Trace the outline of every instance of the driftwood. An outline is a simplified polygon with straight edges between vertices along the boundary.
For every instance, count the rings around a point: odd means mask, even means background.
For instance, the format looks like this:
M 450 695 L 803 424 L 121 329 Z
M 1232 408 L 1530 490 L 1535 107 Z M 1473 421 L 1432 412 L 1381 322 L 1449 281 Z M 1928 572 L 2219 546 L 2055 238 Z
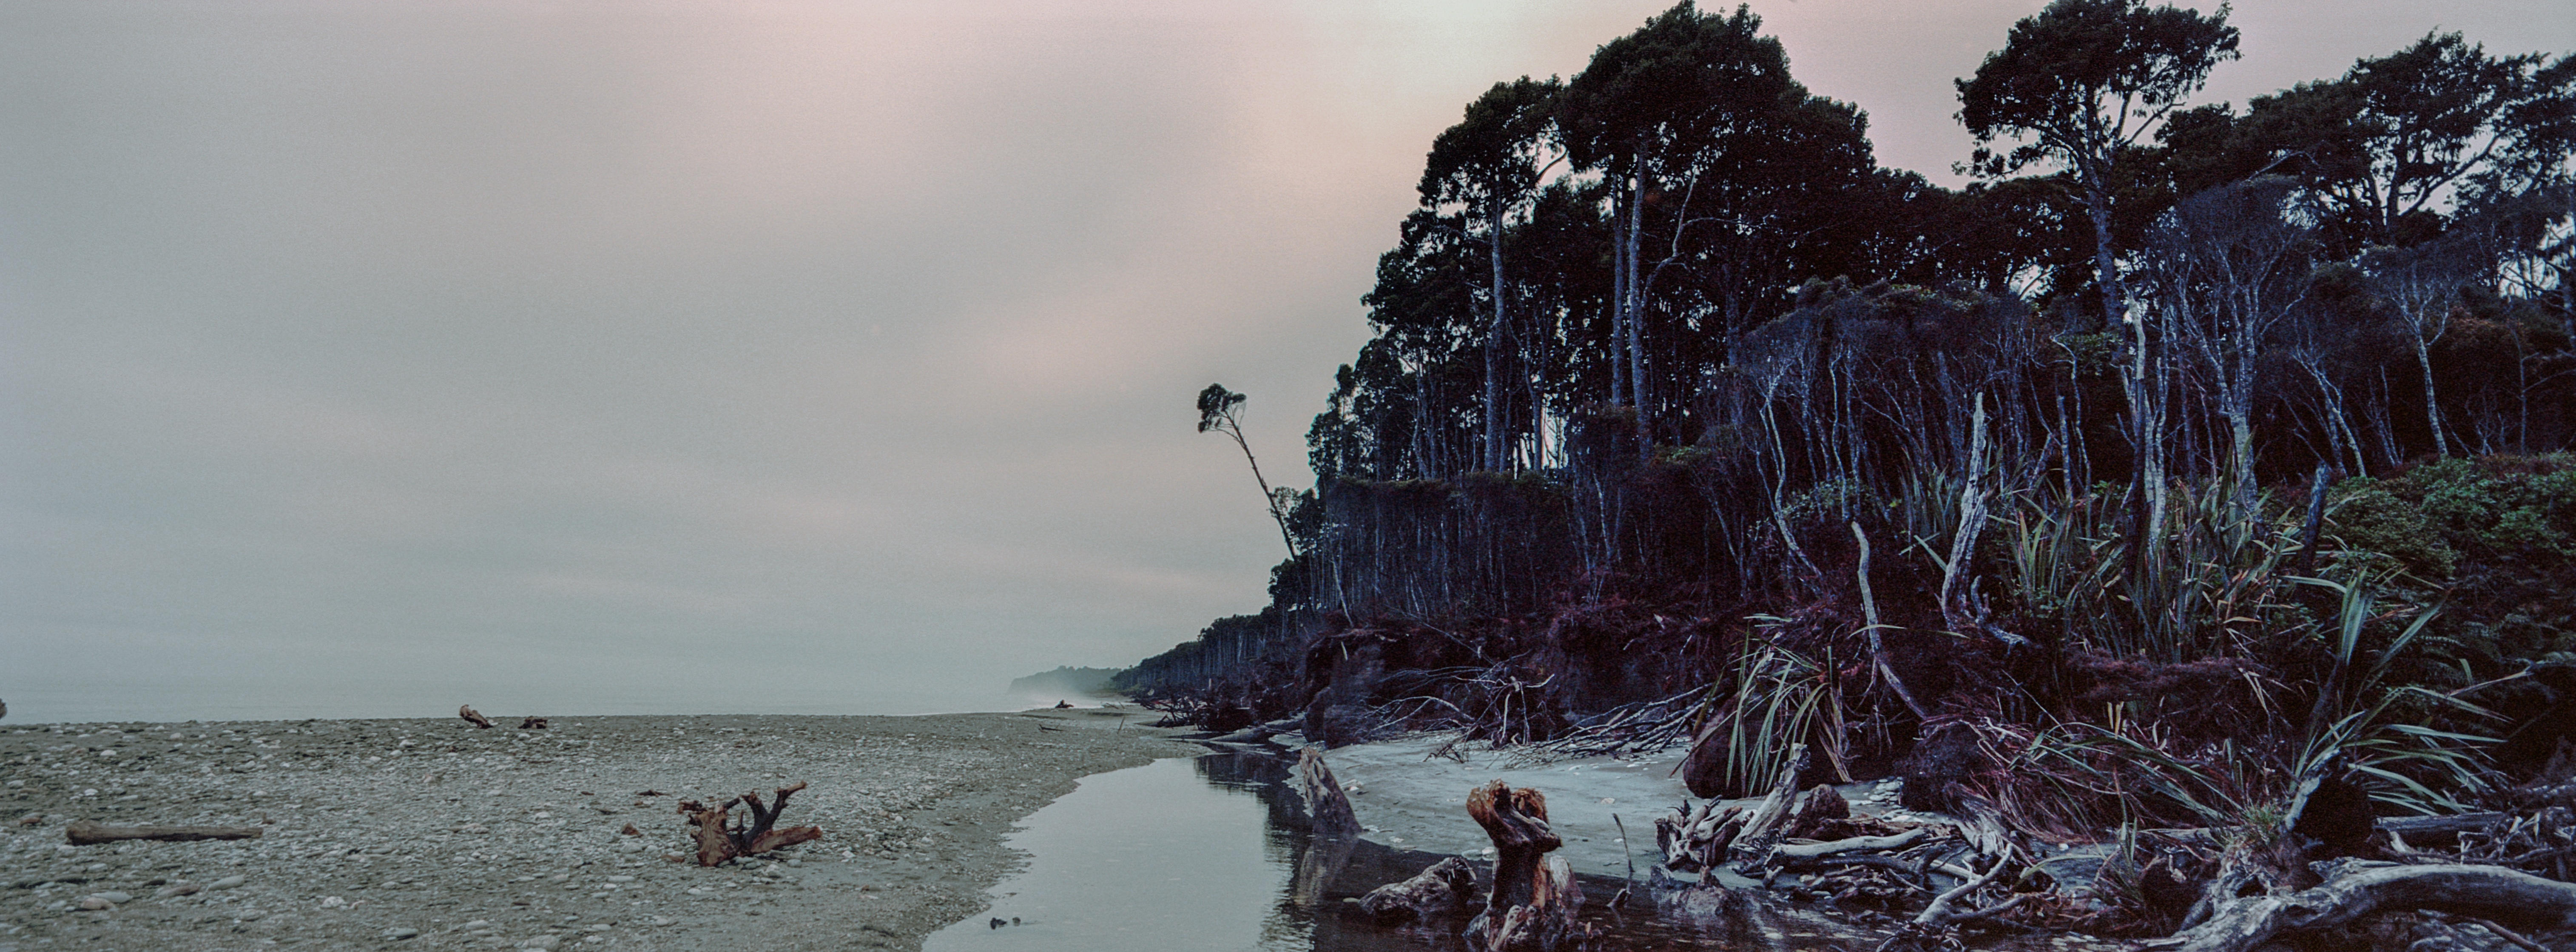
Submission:
M 1659 850 L 1663 853 L 1663 866 L 1682 873 L 1711 871 L 1724 857 L 1728 848 L 1741 829 L 1745 811 L 1741 808 L 1720 808 L 1718 800 L 1709 800 L 1694 808 L 1686 804 L 1655 820 Z
M 1535 789 L 1509 787 L 1498 779 L 1469 793 L 1466 804 L 1470 816 L 1486 831 L 1497 853 L 1493 887 L 1485 910 L 1470 923 L 1466 935 L 1469 946 L 1493 952 L 1546 952 L 1582 938 L 1587 934 L 1577 921 L 1584 897 L 1565 859 L 1543 855 L 1562 846 L 1561 839 L 1549 829 L 1544 795 Z
M 2541 922 L 2553 926 L 2576 925 L 2576 885 L 2490 865 L 2404 865 L 2349 863 L 2322 885 L 2296 893 L 2225 899 L 2203 923 L 2176 935 L 2143 946 L 2173 952 L 2250 952 L 2282 934 L 2334 927 L 2383 909 L 2422 909 Z
M 1359 904 L 1362 911 L 1381 924 L 1396 924 L 1408 921 L 1431 921 L 1463 912 L 1475 903 L 1475 880 L 1472 868 L 1465 860 L 1455 856 L 1445 858 L 1408 880 L 1379 887 L 1361 898 Z
M 181 841 L 253 839 L 263 837 L 264 830 L 259 827 L 174 826 L 104 826 L 90 820 L 72 822 L 66 829 L 67 841 L 74 845 L 88 845 L 130 840 Z
M 479 728 L 491 728 L 496 726 L 494 722 L 474 709 L 469 705 L 460 705 L 459 716 Z
M 821 838 L 823 832 L 816 826 L 807 826 L 773 829 L 775 821 L 791 794 L 805 788 L 808 784 L 801 782 L 775 789 L 775 802 L 765 805 L 757 792 L 748 792 L 711 809 L 694 800 L 678 803 L 677 811 L 687 818 L 698 845 L 696 860 L 700 866 L 712 867 L 742 856 L 756 855 L 791 845 Z M 729 810 L 737 804 L 747 805 L 752 821 L 747 827 L 733 820 Z
M 1315 836 L 1344 837 L 1358 835 L 1362 831 L 1347 796 L 1325 762 L 1320 747 L 1309 746 L 1302 749 L 1295 769 L 1300 793 L 1308 807 Z
M 1534 869 L 1533 892 L 1530 903 L 1510 907 L 1498 918 L 1482 918 L 1469 929 L 1469 942 L 1492 952 L 1546 952 L 1589 937 L 1577 918 L 1585 897 L 1574 877 L 1569 863 L 1562 856 L 1548 856 Z M 1479 925 L 1484 926 L 1479 944 Z
M 1809 748 L 1804 743 L 1792 744 L 1772 790 L 1744 821 L 1741 831 L 1736 835 L 1734 850 L 1757 859 L 1768 852 L 1780 838 L 1797 796 L 1796 780 L 1809 764 Z
M 524 730 L 541 730 L 548 729 L 549 725 L 548 719 L 543 717 L 526 716 L 518 728 Z
M 1931 833 L 1930 827 L 1917 827 L 1899 834 L 1887 836 L 1866 836 L 1812 843 L 1780 844 L 1771 851 L 1762 864 L 1767 866 L 1789 866 L 1811 864 L 1820 859 L 1846 853 L 1894 851 L 1913 845 Z
M 1524 883 L 1536 872 L 1539 856 L 1562 847 L 1561 839 L 1549 829 L 1544 795 L 1535 789 L 1508 787 L 1503 781 L 1497 780 L 1471 791 L 1465 803 L 1468 813 L 1487 833 L 1495 849 L 1494 884 L 1487 910 L 1498 915 L 1512 904 Z
M 1877 947 L 1878 952 L 1909 948 L 1956 948 L 1955 930 L 1961 922 L 1998 915 L 2022 903 L 2029 894 L 2019 895 L 2000 903 L 1980 909 L 1967 909 L 1963 904 L 1970 895 L 1996 881 L 2014 864 L 2012 855 L 2008 852 L 1997 856 L 1986 871 L 1937 896 L 1913 919 L 1901 927 Z

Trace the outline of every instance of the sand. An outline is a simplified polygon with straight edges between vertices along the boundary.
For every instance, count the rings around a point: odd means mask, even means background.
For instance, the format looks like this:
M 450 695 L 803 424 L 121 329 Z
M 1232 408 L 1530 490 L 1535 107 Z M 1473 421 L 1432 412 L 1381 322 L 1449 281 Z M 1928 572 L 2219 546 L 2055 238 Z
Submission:
M 913 717 L 704 716 L 555 718 L 549 730 L 480 729 L 449 719 L 12 726 L 0 729 L 0 952 L 65 948 L 126 950 L 608 948 L 646 950 L 919 948 L 922 936 L 986 908 L 986 890 L 1020 859 L 1001 843 L 1013 822 L 1071 789 L 1082 775 L 1202 752 L 1138 725 L 1154 715 L 1113 708 Z M 664 860 L 691 847 L 674 803 L 797 782 L 811 785 L 793 798 L 780 823 L 820 825 L 827 837 L 762 860 L 709 869 Z M 109 824 L 259 825 L 263 837 L 238 841 L 67 846 L 63 828 L 81 818 Z

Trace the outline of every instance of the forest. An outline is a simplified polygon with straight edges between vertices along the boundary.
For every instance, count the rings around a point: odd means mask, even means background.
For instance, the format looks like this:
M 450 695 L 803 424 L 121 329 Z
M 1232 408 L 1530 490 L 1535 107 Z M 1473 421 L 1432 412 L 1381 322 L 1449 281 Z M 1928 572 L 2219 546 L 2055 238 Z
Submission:
M 1602 46 L 1574 77 L 1498 81 L 1430 144 L 1418 195 L 1363 302 L 1374 335 L 1336 375 L 1307 435 L 1312 488 L 1259 486 L 1286 549 L 1263 605 L 1118 675 L 1116 685 L 1185 721 L 1222 731 L 1292 717 L 1326 745 L 1428 729 L 1544 755 L 1689 748 L 1684 777 L 1700 797 L 1902 776 L 1908 806 L 1988 816 L 2022 837 L 2132 841 L 2099 931 L 2166 935 L 2214 876 L 2262 875 L 2279 892 L 2317 879 L 2257 845 L 2321 829 L 2303 808 L 2338 796 L 2367 817 L 2557 810 L 2520 839 L 2498 833 L 2485 859 L 2564 883 L 2576 865 L 2576 402 L 2576 55 L 2492 55 L 2474 38 L 2443 32 L 2237 107 L 2194 101 L 2213 67 L 2240 55 L 2228 15 L 2122 0 L 2059 0 L 2019 23 L 1956 89 L 1972 183 L 1954 190 L 1875 162 L 1861 111 L 1803 88 L 1755 13 L 1676 6 Z M 1241 441 L 1242 395 L 1213 384 L 1198 398 L 1199 427 Z M 2140 838 L 2137 830 L 2248 829 L 2231 852 Z

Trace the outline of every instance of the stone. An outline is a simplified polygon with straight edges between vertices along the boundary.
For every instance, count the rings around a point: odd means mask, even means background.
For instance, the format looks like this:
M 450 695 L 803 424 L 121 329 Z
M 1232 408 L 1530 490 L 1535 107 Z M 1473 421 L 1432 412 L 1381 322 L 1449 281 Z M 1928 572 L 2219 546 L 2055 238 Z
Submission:
M 561 944 L 561 937 L 552 935 L 542 935 L 521 940 L 516 944 L 517 948 L 533 950 L 554 950 Z
M 401 940 L 413 938 L 421 934 L 419 929 L 408 927 L 396 927 L 385 930 L 383 934 L 387 939 Z
M 218 890 L 231 889 L 244 885 L 247 881 L 247 877 L 242 875 L 234 875 L 218 879 L 208 884 L 208 888 Z

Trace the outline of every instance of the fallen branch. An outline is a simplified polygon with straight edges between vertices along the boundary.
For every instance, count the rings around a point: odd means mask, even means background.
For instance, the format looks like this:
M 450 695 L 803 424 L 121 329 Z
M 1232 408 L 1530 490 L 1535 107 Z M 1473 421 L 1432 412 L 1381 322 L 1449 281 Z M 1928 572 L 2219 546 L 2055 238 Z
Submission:
M 494 722 L 474 709 L 469 705 L 460 705 L 459 716 L 479 728 L 491 728 L 496 726 Z
M 1893 933 L 1877 947 L 1876 952 L 1907 948 L 1956 947 L 1955 931 L 1960 923 L 1993 915 L 2011 909 L 2023 900 L 2018 896 L 1998 905 L 1984 909 L 1961 909 L 1957 908 L 1969 895 L 1994 882 L 2012 865 L 2012 854 L 2008 851 L 2003 855 L 1999 855 L 1985 872 L 1937 896 L 1913 919 Z
M 2332 928 L 2382 909 L 2419 909 L 2540 921 L 2559 926 L 2576 924 L 2576 884 L 2556 881 L 2500 867 L 2456 864 L 2403 866 L 2355 863 L 2320 886 L 2295 893 L 2223 900 L 2206 921 L 2189 930 L 2144 946 L 2181 952 L 2248 952 L 2282 934 Z
M 1809 764 L 1809 751 L 1804 743 L 1791 745 L 1773 789 L 1748 816 L 1735 838 L 1735 850 L 1756 859 L 1767 854 L 1773 844 L 1778 842 L 1797 795 L 1796 780 Z
M 765 806 L 757 792 L 749 792 L 711 809 L 692 799 L 678 804 L 677 811 L 687 818 L 698 845 L 697 861 L 700 866 L 713 867 L 741 856 L 757 855 L 798 843 L 820 839 L 823 832 L 816 826 L 807 826 L 773 829 L 773 824 L 791 794 L 805 788 L 808 784 L 801 782 L 775 789 L 775 802 Z M 730 811 L 737 804 L 747 805 L 752 822 L 747 827 L 733 821 Z
M 547 718 L 534 716 L 524 717 L 519 729 L 524 730 L 541 730 L 548 729 L 549 723 Z
M 1781 844 L 1771 851 L 1763 865 L 1783 865 L 1812 862 L 1828 856 L 1852 852 L 1874 852 L 1898 850 L 1912 845 L 1930 834 L 1930 827 L 1918 827 L 1893 836 L 1865 836 L 1815 843 Z
M 177 826 L 138 826 L 124 827 L 104 826 L 91 821 L 84 820 L 71 823 L 66 829 L 67 841 L 74 845 L 89 845 L 129 840 L 182 841 L 255 839 L 263 836 L 264 829 L 257 827 Z

